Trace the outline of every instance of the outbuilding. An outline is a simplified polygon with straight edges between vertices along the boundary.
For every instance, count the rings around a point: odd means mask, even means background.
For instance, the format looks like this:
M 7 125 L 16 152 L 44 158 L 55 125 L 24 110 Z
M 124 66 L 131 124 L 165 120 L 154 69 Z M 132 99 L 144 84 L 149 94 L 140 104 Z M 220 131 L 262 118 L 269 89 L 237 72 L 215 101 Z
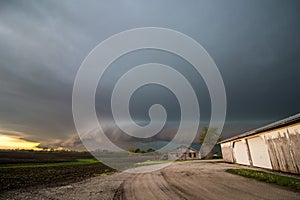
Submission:
M 169 152 L 168 153 L 168 160 L 187 160 L 200 159 L 200 152 L 197 150 L 191 147 L 188 147 L 184 145 L 182 145 L 178 147 Z
M 300 112 L 298 114 L 268 125 L 245 133 L 222 141 L 220 143 L 222 152 L 223 160 L 227 162 L 263 168 L 290 173 L 300 174 Z

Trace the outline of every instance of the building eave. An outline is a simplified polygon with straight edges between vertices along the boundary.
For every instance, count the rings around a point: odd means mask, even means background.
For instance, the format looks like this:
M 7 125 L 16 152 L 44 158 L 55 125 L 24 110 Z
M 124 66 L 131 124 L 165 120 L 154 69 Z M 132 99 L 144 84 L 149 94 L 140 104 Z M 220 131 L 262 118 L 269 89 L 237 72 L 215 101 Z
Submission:
M 218 143 L 219 144 L 220 144 L 232 141 L 239 140 L 239 139 L 255 135 L 260 134 L 260 133 L 285 126 L 290 124 L 294 124 L 295 123 L 300 122 L 300 113 L 294 115 L 276 122 L 272 123 L 262 127 L 249 131 L 239 135 L 226 139 Z

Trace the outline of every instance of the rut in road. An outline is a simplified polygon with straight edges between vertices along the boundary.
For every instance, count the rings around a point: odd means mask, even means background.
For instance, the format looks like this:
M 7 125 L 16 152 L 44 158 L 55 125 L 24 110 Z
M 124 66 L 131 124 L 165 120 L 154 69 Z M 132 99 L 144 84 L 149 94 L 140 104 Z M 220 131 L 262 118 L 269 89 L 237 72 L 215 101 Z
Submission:
M 170 199 L 174 200 L 181 199 L 188 199 L 186 195 L 166 181 L 165 177 L 162 171 L 156 171 L 158 172 L 146 173 L 134 174 L 133 177 L 127 180 L 122 184 L 120 186 L 118 190 L 115 194 L 114 199 L 123 199 L 121 200 L 138 199 L 142 198 L 145 199 L 157 199 L 159 196 L 159 199 Z
M 135 173 L 123 172 L 105 176 L 99 176 L 88 179 L 81 182 L 71 184 L 66 186 L 50 188 L 30 188 L 25 191 L 16 190 L 0 193 L 0 199 L 55 199 L 59 200 L 74 199 L 91 199 L 99 200 L 116 199 L 139 200 L 168 199 L 175 200 L 179 199 L 204 200 L 218 200 L 222 199 L 227 200 L 274 200 L 279 199 L 300 200 L 300 191 L 294 191 L 271 184 L 261 182 L 225 172 L 228 168 L 249 168 L 241 166 L 223 163 L 222 161 L 199 161 L 177 162 L 163 168 L 157 165 L 131 170 L 137 172 L 145 172 L 143 173 Z M 159 168 L 161 170 L 152 171 Z
M 299 191 L 292 191 L 285 188 L 235 175 L 226 172 L 225 170 L 231 168 L 240 168 L 241 166 L 227 164 L 220 161 L 207 161 L 200 161 L 176 163 L 154 172 L 140 173 L 132 174 L 128 175 L 115 194 L 114 199 L 137 200 L 169 199 L 173 200 L 182 199 L 195 199 L 216 200 L 223 199 L 238 200 L 242 199 L 247 200 L 259 200 L 263 199 L 267 200 L 282 199 L 300 199 L 300 195 Z

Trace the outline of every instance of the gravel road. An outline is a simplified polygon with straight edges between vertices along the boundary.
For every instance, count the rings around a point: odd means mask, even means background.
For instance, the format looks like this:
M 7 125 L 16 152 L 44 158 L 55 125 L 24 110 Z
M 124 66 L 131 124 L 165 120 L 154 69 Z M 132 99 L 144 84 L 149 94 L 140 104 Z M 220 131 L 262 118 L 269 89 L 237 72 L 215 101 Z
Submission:
M 5 199 L 125 199 L 129 200 L 134 199 L 140 200 L 155 199 L 206 199 L 210 200 L 219 199 L 273 199 L 300 199 L 300 192 L 293 191 L 274 185 L 260 182 L 228 173 L 224 171 L 229 168 L 240 168 L 240 166 L 218 162 L 206 161 L 194 161 L 192 162 L 176 162 L 158 171 L 143 173 L 117 173 L 113 175 L 95 177 L 82 182 L 72 184 L 67 186 L 52 188 L 33 189 L 25 191 L 11 191 L 4 194 Z M 148 171 L 156 166 L 144 168 Z M 141 167 L 138 172 L 143 171 Z
M 208 200 L 231 199 L 249 199 L 253 200 L 258 199 L 300 199 L 300 193 L 284 189 L 284 188 L 235 175 L 225 172 L 226 169 L 231 168 L 238 168 L 240 166 L 217 162 L 201 161 L 192 162 L 183 162 L 175 163 L 170 166 L 158 171 L 150 173 L 138 174 L 125 180 L 121 190 L 123 192 L 119 199 L 170 199 L 174 200 L 179 199 L 204 199 Z

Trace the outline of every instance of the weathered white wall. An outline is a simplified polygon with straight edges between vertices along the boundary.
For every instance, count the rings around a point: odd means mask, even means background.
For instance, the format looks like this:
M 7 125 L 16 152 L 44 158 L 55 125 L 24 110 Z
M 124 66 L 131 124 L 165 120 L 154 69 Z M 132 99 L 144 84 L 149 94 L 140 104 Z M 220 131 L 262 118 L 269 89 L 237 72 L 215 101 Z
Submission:
M 239 141 L 232 141 L 221 144 L 222 152 L 224 161 L 231 162 L 235 162 L 239 164 L 250 165 L 250 159 L 248 154 L 250 154 L 253 166 L 271 169 L 278 171 L 300 174 L 300 122 L 297 123 L 278 128 L 268 131 L 263 132 L 255 136 L 246 137 L 242 139 L 245 142 Z
M 225 143 L 222 143 L 221 146 L 223 160 L 226 162 L 230 162 L 232 163 L 234 162 L 233 151 L 233 142 L 229 142 Z
M 181 146 L 173 150 L 168 153 L 168 160 L 172 160 L 183 159 L 183 160 L 188 159 L 198 159 L 200 158 L 200 154 L 199 151 L 196 151 L 190 148 L 183 146 Z M 190 158 L 189 153 L 191 153 L 192 154 Z
M 248 154 L 247 146 L 245 141 L 239 141 L 234 143 L 234 155 L 236 162 L 237 163 L 239 164 L 250 165 Z
M 280 128 L 269 131 L 264 134 L 265 139 L 268 146 L 268 150 L 270 158 L 272 165 L 272 169 L 279 171 L 288 172 L 293 173 L 300 174 L 300 122 L 295 124 Z
M 248 143 L 252 161 L 253 165 L 253 166 L 265 168 L 272 169 L 272 165 L 271 164 L 267 146 L 264 140 L 263 136 L 259 136 L 252 138 L 248 139 Z

